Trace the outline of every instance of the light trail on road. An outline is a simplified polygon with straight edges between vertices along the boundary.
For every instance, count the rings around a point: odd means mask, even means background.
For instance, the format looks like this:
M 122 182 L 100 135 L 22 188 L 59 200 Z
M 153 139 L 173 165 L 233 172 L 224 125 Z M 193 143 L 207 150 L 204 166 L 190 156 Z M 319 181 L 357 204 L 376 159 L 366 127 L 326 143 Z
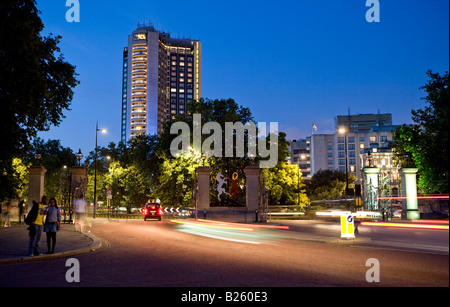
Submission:
M 361 226 L 385 227 L 401 228 L 418 229 L 442 230 L 449 230 L 449 226 L 447 225 L 426 224 L 410 223 L 393 223 L 373 222 L 361 222 Z
M 175 229 L 178 231 L 194 235 L 206 237 L 214 239 L 249 244 L 261 244 L 261 240 L 266 239 L 268 236 L 261 233 L 255 233 L 255 231 L 279 229 L 288 230 L 289 226 L 269 225 L 265 225 L 247 224 L 199 219 L 195 221 L 185 220 L 171 220 L 170 222 L 177 225 Z

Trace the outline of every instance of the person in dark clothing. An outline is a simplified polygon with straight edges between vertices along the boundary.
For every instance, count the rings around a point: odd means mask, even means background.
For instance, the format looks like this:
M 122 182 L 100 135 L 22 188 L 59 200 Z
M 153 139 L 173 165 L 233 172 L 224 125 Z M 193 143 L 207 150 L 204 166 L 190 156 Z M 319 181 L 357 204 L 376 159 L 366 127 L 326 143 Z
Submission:
M 30 256 L 34 256 L 34 251 L 36 236 L 36 228 L 34 223 L 38 215 L 39 208 L 39 204 L 35 201 L 33 201 L 33 205 L 32 208 L 28 214 L 27 219 L 31 220 L 30 221 L 29 227 L 26 229 L 29 230 L 29 240 L 28 251 Z
M 22 219 L 24 216 L 24 212 L 25 202 L 22 200 L 21 200 L 18 205 L 19 215 L 19 225 L 22 225 Z

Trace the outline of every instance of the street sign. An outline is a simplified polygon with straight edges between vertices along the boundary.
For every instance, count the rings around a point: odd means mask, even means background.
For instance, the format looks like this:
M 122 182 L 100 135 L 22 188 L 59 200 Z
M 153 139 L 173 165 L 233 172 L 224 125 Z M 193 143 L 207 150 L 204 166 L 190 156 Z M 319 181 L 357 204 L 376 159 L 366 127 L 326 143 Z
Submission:
M 107 190 L 107 198 L 108 200 L 112 199 L 112 188 L 108 187 Z
M 352 212 L 346 212 L 341 215 L 341 238 L 345 238 L 347 239 L 351 238 L 355 238 L 354 229 L 354 219 L 351 213 Z

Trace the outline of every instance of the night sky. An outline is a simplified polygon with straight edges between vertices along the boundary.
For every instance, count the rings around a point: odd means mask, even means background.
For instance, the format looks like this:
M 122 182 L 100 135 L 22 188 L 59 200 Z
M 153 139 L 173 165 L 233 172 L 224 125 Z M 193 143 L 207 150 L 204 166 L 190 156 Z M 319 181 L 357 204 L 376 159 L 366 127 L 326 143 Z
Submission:
M 77 152 L 80 147 L 85 154 L 94 149 L 96 121 L 110 132 L 105 135 L 99 134 L 99 146 L 105 146 L 110 142 L 118 143 L 120 139 L 122 64 L 122 53 L 129 35 L 141 22 L 152 23 L 158 30 L 171 33 L 172 37 L 199 39 L 202 43 L 202 97 L 211 99 L 232 98 L 239 104 L 250 108 L 257 122 L 278 122 L 281 131 L 287 132 L 289 140 L 311 136 L 313 122 L 319 129 L 316 133 L 332 133 L 334 129 L 334 118 L 339 115 L 367 113 L 392 113 L 394 124 L 411 123 L 411 109 L 423 108 L 425 104 L 421 98 L 426 95 L 418 89 L 427 82 L 426 70 L 443 73 L 449 68 L 449 0 L 380 0 L 380 23 L 366 22 L 366 0 L 343 0 L 215 1 L 153 1 L 149 0 L 109 1 L 94 1 L 80 0 L 80 23 L 68 23 L 65 18 L 66 12 L 65 0 L 37 0 L 45 27 L 44 34 L 52 33 L 63 37 L 60 47 L 67 61 L 76 66 L 81 83 L 76 89 L 70 112 L 65 112 L 67 117 L 60 126 L 38 135 L 44 139 L 60 139 L 63 145 Z

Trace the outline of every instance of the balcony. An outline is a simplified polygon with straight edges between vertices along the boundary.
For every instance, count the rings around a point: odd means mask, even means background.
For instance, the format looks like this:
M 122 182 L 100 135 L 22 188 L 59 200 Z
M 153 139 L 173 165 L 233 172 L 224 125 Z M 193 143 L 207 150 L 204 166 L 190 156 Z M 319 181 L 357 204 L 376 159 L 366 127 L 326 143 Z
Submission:
M 146 107 L 146 104 L 138 103 L 132 103 L 132 106 L 130 107 L 135 108 L 142 108 Z
M 138 96 L 142 96 L 144 97 L 146 96 L 146 92 L 141 91 L 139 92 L 132 92 L 131 96 L 134 97 Z
M 145 69 L 140 68 L 138 69 L 133 69 L 132 73 L 147 73 L 147 70 Z
M 134 52 L 133 53 L 133 57 L 138 56 L 147 56 L 147 52 L 145 51 L 136 51 Z
M 147 51 L 147 46 L 143 45 L 137 45 L 133 47 L 133 51 Z
M 147 123 L 143 120 L 132 120 L 131 123 L 131 125 L 144 125 Z
M 146 114 L 146 110 L 142 109 L 132 109 L 131 114 L 133 115 L 142 114 Z
M 145 126 L 138 126 L 134 127 L 131 127 L 131 131 L 132 133 L 135 132 L 145 132 L 146 128 Z
M 146 101 L 146 99 L 144 98 L 132 98 L 131 102 L 134 103 L 145 103 Z
M 136 74 L 132 76 L 132 79 L 145 79 L 146 77 L 146 75 L 144 74 Z
M 134 86 L 133 88 L 132 86 L 132 91 L 146 91 L 147 89 L 147 87 L 145 86 Z
M 136 57 L 138 58 L 133 58 L 133 63 L 138 62 L 147 61 L 147 58 L 145 57 Z

